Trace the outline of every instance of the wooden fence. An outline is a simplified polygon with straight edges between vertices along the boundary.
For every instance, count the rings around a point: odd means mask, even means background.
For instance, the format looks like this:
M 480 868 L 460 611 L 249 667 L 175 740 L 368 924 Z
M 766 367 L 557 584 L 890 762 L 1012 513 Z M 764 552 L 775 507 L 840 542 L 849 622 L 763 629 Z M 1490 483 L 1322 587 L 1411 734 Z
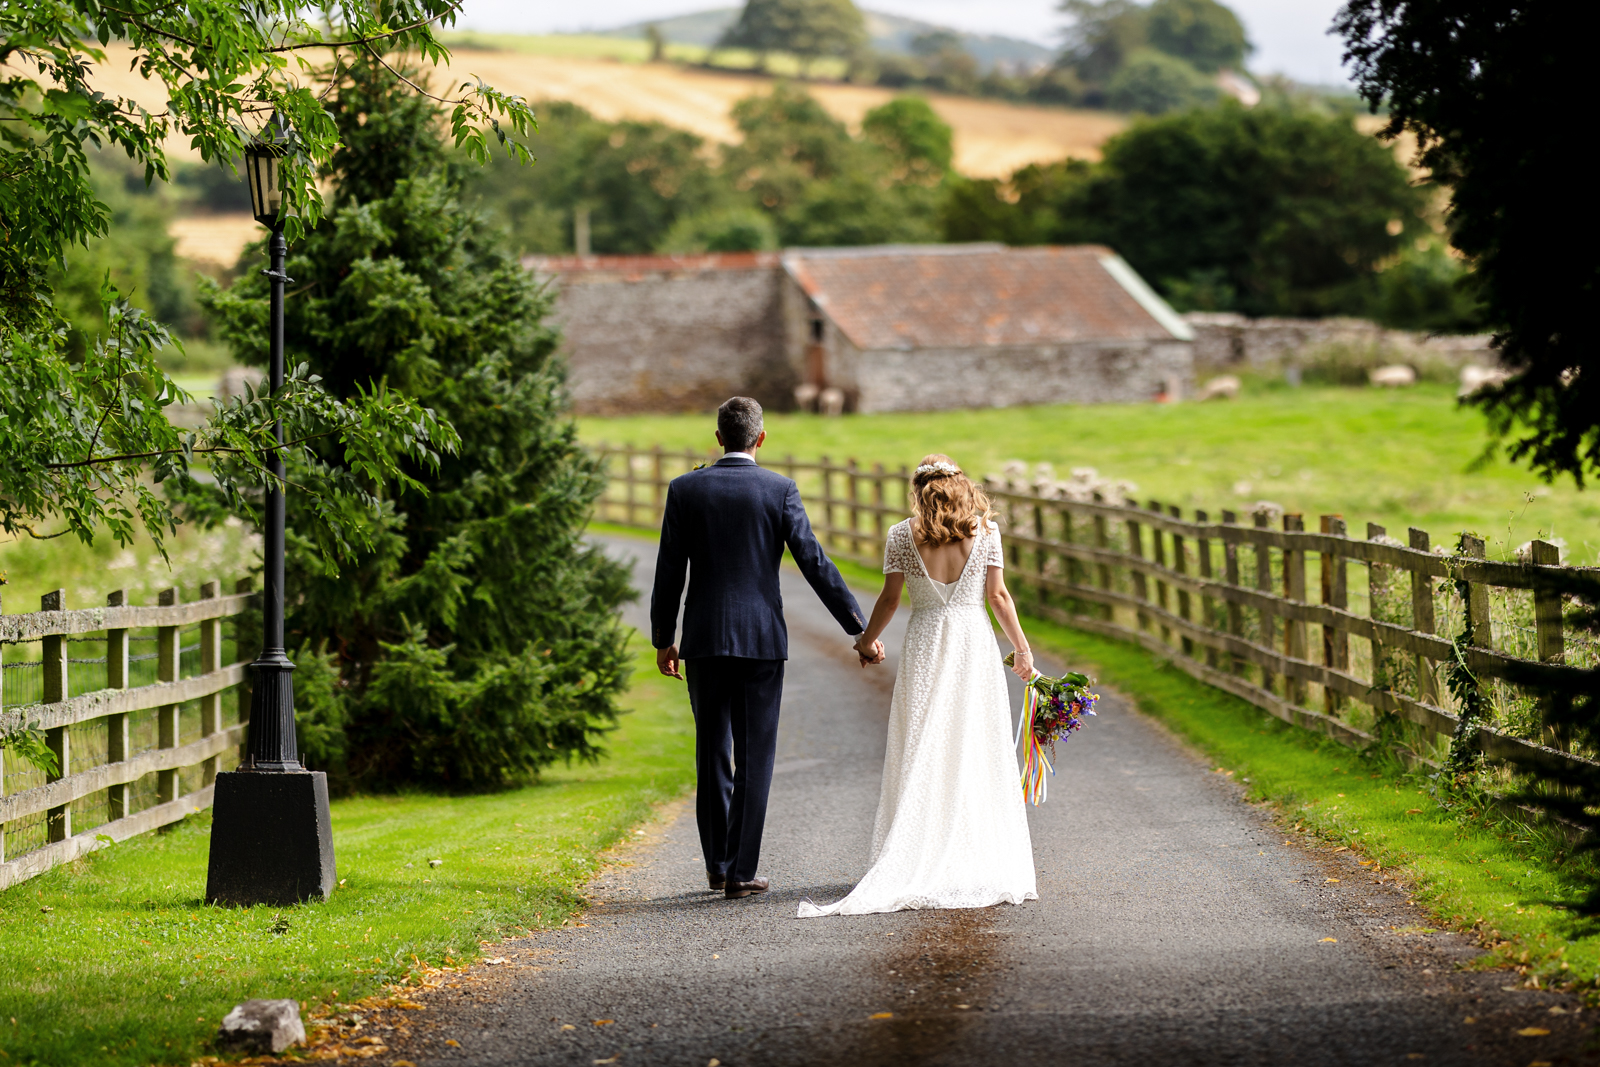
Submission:
M 0 734 L 28 725 L 44 731 L 60 772 L 49 776 L 8 750 L 0 749 L 0 890 L 99 847 L 171 823 L 210 804 L 216 773 L 236 767 L 248 715 L 248 690 L 242 687 L 236 707 L 225 714 L 224 692 L 246 680 L 246 664 L 234 661 L 240 641 L 239 624 L 223 625 L 255 602 L 247 579 L 230 595 L 221 595 L 216 581 L 202 585 L 198 600 L 181 604 L 175 588 L 160 592 L 157 606 L 128 606 L 122 592 L 111 593 L 104 608 L 67 610 L 64 590 L 44 595 L 39 613 L 0 615 Z
M 1481 682 L 1493 714 L 1476 734 L 1476 743 L 1494 766 L 1537 773 L 1560 764 L 1592 763 L 1600 753 L 1579 750 L 1544 724 L 1543 710 L 1600 666 L 1600 650 L 1591 634 L 1567 630 L 1560 596 L 1534 591 L 1538 571 L 1562 571 L 1557 546 L 1536 540 L 1525 546 L 1526 563 L 1488 560 L 1482 539 L 1463 534 L 1451 553 L 1438 551 L 1425 530 L 1409 529 L 1404 543 L 1370 523 L 1363 538 L 1351 537 L 1341 515 L 1323 515 L 1309 532 L 1301 514 L 1264 507 L 1244 515 L 1224 510 L 1219 515 L 1122 497 L 1107 483 L 1014 472 L 985 480 L 1006 540 L 1009 583 L 1030 614 L 1140 644 L 1207 683 L 1236 695 L 1286 721 L 1362 749 L 1382 739 L 1408 760 L 1437 765 L 1447 753 L 1460 721 L 1443 675 L 1458 653 L 1452 638 L 1471 624 L 1473 639 L 1460 656 Z M 762 456 L 763 464 L 798 480 L 816 533 L 832 554 L 878 567 L 886 529 L 907 515 L 908 470 Z M 626 525 L 657 528 L 669 479 L 716 455 L 601 446 L 611 479 L 596 518 Z

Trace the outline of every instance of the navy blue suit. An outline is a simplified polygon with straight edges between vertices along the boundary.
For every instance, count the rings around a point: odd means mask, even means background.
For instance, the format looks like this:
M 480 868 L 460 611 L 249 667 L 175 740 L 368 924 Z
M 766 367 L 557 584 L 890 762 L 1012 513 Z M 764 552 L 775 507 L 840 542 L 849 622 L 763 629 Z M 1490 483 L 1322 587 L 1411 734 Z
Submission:
M 688 586 L 680 650 L 697 728 L 698 823 L 708 871 L 718 877 L 749 882 L 756 874 L 775 749 L 787 643 L 778 568 L 786 546 L 802 573 L 847 634 L 859 634 L 866 628 L 862 610 L 812 533 L 795 482 L 739 456 L 726 456 L 715 464 L 673 479 L 666 498 L 651 606 L 652 644 L 659 650 L 673 645 L 687 570 Z

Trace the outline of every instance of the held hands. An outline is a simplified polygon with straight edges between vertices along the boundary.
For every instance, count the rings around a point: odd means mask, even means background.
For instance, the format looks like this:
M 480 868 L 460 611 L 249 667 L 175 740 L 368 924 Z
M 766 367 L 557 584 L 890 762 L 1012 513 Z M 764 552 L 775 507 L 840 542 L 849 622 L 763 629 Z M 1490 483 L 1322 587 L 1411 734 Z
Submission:
M 885 658 L 885 652 L 881 641 L 877 640 L 864 644 L 865 633 L 859 635 L 853 646 L 858 655 L 861 667 L 882 662 Z
M 1015 651 L 1012 657 L 1011 671 L 1025 682 L 1031 681 L 1035 672 L 1031 650 L 1024 649 Z
M 665 648 L 656 650 L 656 658 L 658 669 L 662 675 L 681 680 L 679 653 L 675 644 Z

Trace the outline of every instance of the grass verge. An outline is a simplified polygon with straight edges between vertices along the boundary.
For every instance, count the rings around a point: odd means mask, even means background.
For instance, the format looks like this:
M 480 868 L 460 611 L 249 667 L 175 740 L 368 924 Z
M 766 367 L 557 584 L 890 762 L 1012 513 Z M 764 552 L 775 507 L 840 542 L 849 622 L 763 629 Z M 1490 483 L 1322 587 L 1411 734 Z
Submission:
M 1440 790 L 1434 778 L 1409 772 L 1391 759 L 1367 758 L 1322 737 L 1294 728 L 1241 700 L 1195 680 L 1170 663 L 1135 646 L 1031 618 L 1024 621 L 1032 642 L 1115 688 L 1214 761 L 1216 769 L 1247 784 L 1251 800 L 1274 804 L 1286 830 L 1349 847 L 1377 867 L 1397 869 L 1439 926 L 1470 934 L 1487 951 L 1482 965 L 1514 967 L 1530 986 L 1570 986 L 1594 995 L 1600 988 L 1600 931 L 1568 910 L 1583 896 L 1594 871 L 1591 860 L 1569 858 L 1564 841 L 1508 819 L 1496 811 Z
M 596 868 L 597 855 L 650 813 L 653 805 L 678 795 L 692 783 L 692 725 L 682 691 L 656 675 L 646 642 L 634 640 L 637 667 L 621 725 L 606 744 L 610 754 L 599 764 L 551 768 L 535 786 L 486 796 L 399 795 L 335 801 L 332 816 L 341 884 L 329 903 L 286 908 L 214 908 L 203 903 L 210 823 L 209 813 L 102 851 L 0 894 L 0 1064 L 187 1064 L 206 1051 L 221 1018 L 235 1004 L 253 997 L 293 997 L 313 1011 L 319 1004 L 358 999 L 406 976 L 411 967 L 465 962 L 480 956 L 480 942 L 563 923 L 583 903 L 577 890 Z

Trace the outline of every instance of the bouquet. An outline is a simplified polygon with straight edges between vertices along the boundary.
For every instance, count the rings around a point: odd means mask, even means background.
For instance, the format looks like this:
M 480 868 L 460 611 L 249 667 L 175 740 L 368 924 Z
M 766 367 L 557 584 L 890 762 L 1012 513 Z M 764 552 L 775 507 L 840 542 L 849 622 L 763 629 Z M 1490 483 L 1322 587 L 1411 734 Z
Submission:
M 1083 716 L 1095 716 L 1094 706 L 1100 697 L 1088 690 L 1093 681 L 1086 675 L 1071 671 L 1058 679 L 1037 673 L 1025 686 L 1022 714 L 1018 727 L 1017 743 L 1025 743 L 1022 783 L 1026 799 L 1036 807 L 1046 799 L 1045 771 L 1052 776 L 1056 742 L 1066 740 L 1083 726 Z M 1014 653 L 1005 656 L 1007 667 L 1014 666 Z

